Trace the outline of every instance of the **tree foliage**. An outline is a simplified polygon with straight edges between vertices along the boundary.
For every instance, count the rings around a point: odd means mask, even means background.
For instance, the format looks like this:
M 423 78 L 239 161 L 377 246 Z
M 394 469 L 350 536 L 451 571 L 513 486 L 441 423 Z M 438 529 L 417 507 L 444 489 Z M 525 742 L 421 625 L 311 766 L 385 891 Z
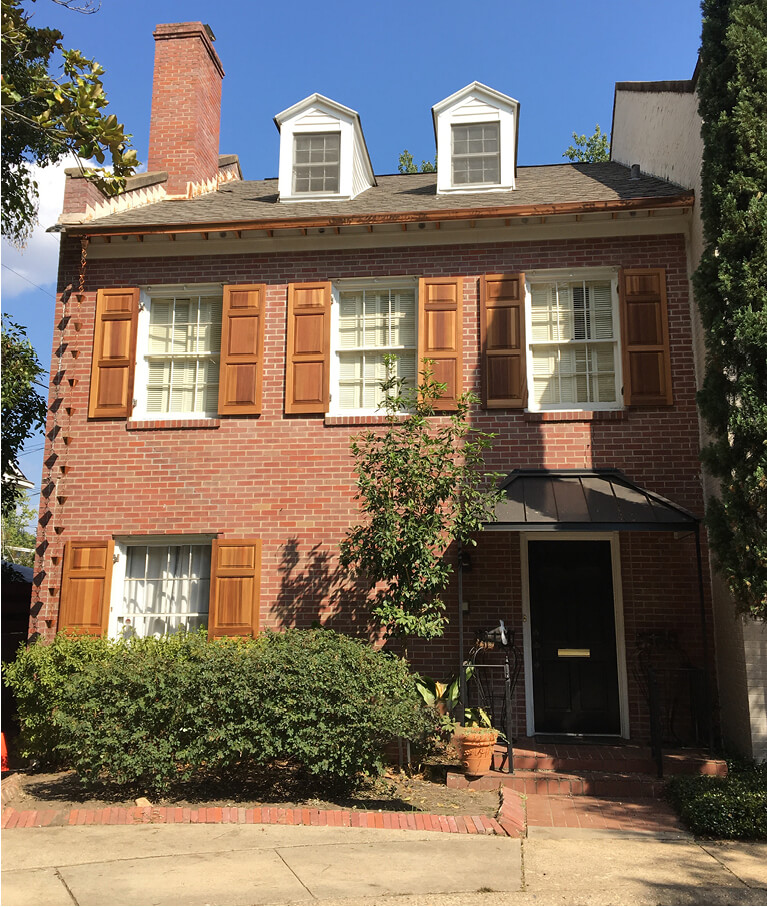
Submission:
M 703 121 L 702 216 L 706 246 L 693 282 L 706 334 L 706 372 L 698 404 L 713 437 L 701 454 L 705 465 L 721 482 L 721 496 L 708 500 L 707 517 L 710 541 L 716 561 L 741 611 L 767 620 L 767 340 L 767 78 L 767 4 L 762 0 L 705 0 L 699 84 L 699 110 Z
M 30 521 L 35 517 L 35 512 L 26 495 L 19 495 L 16 502 L 18 507 L 3 509 L 2 518 L 2 559 L 18 565 L 32 567 L 34 563 L 34 554 L 35 536 L 28 528 Z M 29 549 L 24 552 L 17 549 Z
M 414 161 L 412 154 L 406 149 L 399 155 L 398 164 L 399 173 L 436 172 L 437 168 L 437 161 L 435 155 L 435 161 L 431 162 L 427 160 L 422 160 L 420 170 Z
M 572 161 L 589 163 L 604 162 L 609 161 L 610 135 L 602 132 L 600 126 L 596 124 L 595 131 L 591 136 L 579 135 L 575 132 L 571 133 L 575 144 L 569 146 L 562 156 Z
M 32 434 L 44 427 L 46 415 L 46 401 L 35 388 L 36 378 L 44 373 L 32 345 L 25 335 L 23 328 L 3 315 L 1 339 L 2 367 L 0 374 L 2 415 L 2 435 L 0 443 L 2 463 L 2 514 L 12 511 L 20 491 L 13 481 L 7 481 L 5 477 L 11 465 L 15 463 L 26 439 Z
M 445 386 L 435 381 L 427 361 L 418 387 L 407 387 L 405 380 L 397 377 L 389 358 L 390 378 L 381 385 L 384 395 L 385 429 L 368 431 L 352 440 L 362 521 L 350 530 L 341 545 L 341 562 L 374 585 L 372 612 L 388 636 L 433 638 L 442 635 L 447 621 L 442 593 L 446 588 L 453 568 L 444 556 L 454 539 L 464 545 L 476 544 L 471 536 L 493 519 L 498 493 L 489 489 L 495 476 L 483 473 L 483 451 L 490 446 L 492 435 L 470 428 L 470 406 L 476 402 L 472 395 L 463 395 L 454 414 L 433 418 Z
M 106 114 L 107 101 L 101 80 L 103 68 L 77 50 L 64 50 L 62 33 L 55 29 L 34 27 L 30 22 L 31 14 L 22 7 L 22 0 L 2 0 L 2 235 L 14 243 L 24 243 L 36 221 L 38 190 L 31 166 L 53 164 L 69 153 L 104 164 L 108 155 L 112 172 L 97 167 L 83 171 L 107 196 L 119 192 L 137 164 L 135 151 L 126 149 L 129 138 L 115 116 Z M 61 76 L 53 76 L 54 56 L 60 52 L 63 61 Z

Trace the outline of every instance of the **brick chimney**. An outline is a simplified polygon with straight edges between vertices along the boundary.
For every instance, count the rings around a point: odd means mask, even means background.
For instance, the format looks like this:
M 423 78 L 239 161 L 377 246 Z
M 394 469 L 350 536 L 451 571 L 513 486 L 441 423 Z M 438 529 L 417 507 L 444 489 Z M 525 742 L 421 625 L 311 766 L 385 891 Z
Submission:
M 156 44 L 148 159 L 148 171 L 167 171 L 169 177 L 166 187 L 170 195 L 186 195 L 188 183 L 215 178 L 218 172 L 221 95 L 221 85 L 224 71 L 213 45 L 215 38 L 209 26 L 196 22 L 157 25 L 154 35 Z

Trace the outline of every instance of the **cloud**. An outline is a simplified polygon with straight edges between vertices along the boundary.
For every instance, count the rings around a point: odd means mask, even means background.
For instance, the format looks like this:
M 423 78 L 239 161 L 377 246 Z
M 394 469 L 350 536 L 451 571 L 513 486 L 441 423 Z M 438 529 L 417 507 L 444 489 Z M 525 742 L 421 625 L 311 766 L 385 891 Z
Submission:
M 32 169 L 39 188 L 39 210 L 38 223 L 24 249 L 19 250 L 6 241 L 2 240 L 2 262 L 7 267 L 2 268 L 2 294 L 5 299 L 13 298 L 31 290 L 30 284 L 55 291 L 59 250 L 59 238 L 57 234 L 45 233 L 46 229 L 56 223 L 63 206 L 65 168 L 73 166 L 73 160 L 66 160 L 44 168 L 33 165 Z

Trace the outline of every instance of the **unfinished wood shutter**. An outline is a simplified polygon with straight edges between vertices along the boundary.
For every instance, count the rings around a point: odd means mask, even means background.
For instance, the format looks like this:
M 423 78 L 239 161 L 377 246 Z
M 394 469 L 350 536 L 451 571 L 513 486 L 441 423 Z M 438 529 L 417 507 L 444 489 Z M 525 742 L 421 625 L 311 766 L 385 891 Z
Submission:
M 132 411 L 133 387 L 136 353 L 136 343 L 138 319 L 139 292 L 137 288 L 99 290 L 97 295 L 88 418 L 128 418 Z
M 70 541 L 65 544 L 59 620 L 59 629 L 82 634 L 103 635 L 107 632 L 114 548 L 114 543 L 111 539 L 106 541 Z
M 481 278 L 480 291 L 480 312 L 482 367 L 482 404 L 486 409 L 509 408 L 524 408 L 527 404 L 525 317 L 525 279 L 523 273 L 485 275 Z
M 300 284 L 290 284 L 288 289 L 286 387 L 285 410 L 286 414 L 325 413 L 329 407 L 330 397 L 329 386 L 330 352 L 331 286 L 330 281 Z
M 210 607 L 209 616 L 209 638 L 226 636 L 255 636 L 258 631 L 260 588 L 261 540 L 256 539 L 217 539 L 212 542 Z
M 673 403 L 671 379 L 665 268 L 649 269 L 622 269 L 620 273 L 620 297 L 624 398 L 625 405 L 638 406 L 669 405 Z
M 263 358 L 263 326 L 266 288 L 264 284 L 254 285 L 235 285 L 223 286 L 222 333 L 218 412 L 222 415 L 249 415 L 261 413 Z
M 438 404 L 438 409 L 453 410 L 457 405 L 457 399 L 462 393 L 463 358 L 462 353 L 462 314 L 463 278 L 459 277 L 421 278 L 419 282 L 418 357 L 417 367 L 420 372 L 424 358 L 431 360 L 435 380 L 446 385 L 446 389 Z

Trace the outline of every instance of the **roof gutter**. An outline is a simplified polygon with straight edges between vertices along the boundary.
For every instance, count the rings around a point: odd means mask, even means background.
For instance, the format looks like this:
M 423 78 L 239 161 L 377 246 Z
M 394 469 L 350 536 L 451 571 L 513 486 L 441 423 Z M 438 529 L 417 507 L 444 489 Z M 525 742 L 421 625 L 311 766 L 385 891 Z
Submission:
M 438 222 L 443 221 L 470 221 L 501 218 L 510 219 L 601 213 L 615 213 L 659 209 L 692 207 L 694 203 L 694 192 L 686 191 L 674 196 L 622 199 L 588 202 L 575 202 L 402 212 L 389 212 L 369 214 L 302 217 L 225 222 L 184 223 L 177 225 L 128 225 L 121 227 L 91 223 L 65 226 L 65 234 L 73 236 L 107 236 L 231 232 L 265 230 L 269 231 L 379 225 Z

